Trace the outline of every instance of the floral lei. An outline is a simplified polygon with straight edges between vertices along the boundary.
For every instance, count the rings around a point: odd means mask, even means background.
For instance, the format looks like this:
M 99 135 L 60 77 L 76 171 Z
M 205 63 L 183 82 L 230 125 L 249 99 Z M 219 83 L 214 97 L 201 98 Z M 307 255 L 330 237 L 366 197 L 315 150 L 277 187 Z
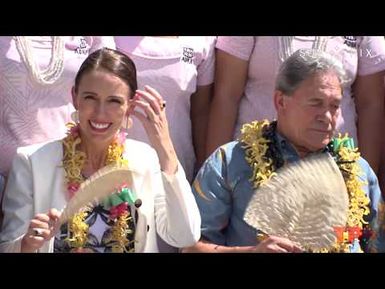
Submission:
M 108 241 L 112 243 L 112 252 L 133 252 L 134 248 L 127 250 L 128 246 L 133 244 L 134 240 L 133 219 L 128 209 L 128 203 L 133 203 L 134 199 L 130 190 L 124 183 L 122 186 L 118 187 L 115 193 L 103 201 L 103 207 L 110 212 L 109 218 L 113 223 Z M 81 172 L 86 159 L 85 153 L 78 150 L 78 146 L 81 142 L 79 135 L 79 127 L 72 123 L 67 124 L 69 129 L 67 137 L 63 139 L 63 165 L 65 172 L 65 178 L 68 195 L 68 199 L 72 198 L 79 188 L 81 183 L 85 180 Z M 84 248 L 86 246 L 89 227 L 85 220 L 92 208 L 86 206 L 78 213 L 73 216 L 68 222 L 68 230 L 70 233 L 66 240 L 71 248 L 77 248 L 74 250 L 78 252 L 85 251 Z M 127 160 L 123 159 L 124 145 L 124 136 L 120 135 L 115 137 L 114 142 L 108 147 L 108 151 L 106 165 L 114 163 L 124 165 L 128 164 Z
M 359 178 L 360 168 L 356 161 L 359 159 L 360 155 L 357 148 L 354 148 L 353 140 L 346 136 L 334 138 L 327 148 L 335 160 L 344 178 L 349 196 L 349 206 L 347 224 L 345 228 L 339 228 L 336 230 L 337 238 L 337 242 L 329 252 L 350 252 L 353 241 L 357 241 L 361 236 L 361 242 L 364 247 L 372 234 L 363 216 L 369 215 L 369 199 L 362 188 L 363 183 Z M 275 141 L 274 135 L 276 127 L 276 122 L 270 122 L 265 120 L 260 122 L 256 121 L 244 125 L 241 130 L 242 134 L 240 140 L 245 150 L 245 158 L 252 169 L 252 176 L 250 180 L 253 182 L 253 187 L 256 188 L 265 183 L 276 174 L 275 171 L 279 168 L 283 166 L 284 162 L 283 158 L 278 150 Z M 327 252 L 330 250 L 325 249 L 321 252 Z M 360 248 L 357 250 L 362 252 Z

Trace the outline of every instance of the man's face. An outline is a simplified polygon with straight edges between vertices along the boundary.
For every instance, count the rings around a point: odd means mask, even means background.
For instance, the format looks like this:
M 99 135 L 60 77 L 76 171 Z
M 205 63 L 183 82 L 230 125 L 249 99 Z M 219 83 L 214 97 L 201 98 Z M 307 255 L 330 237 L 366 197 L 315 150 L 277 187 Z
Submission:
M 340 105 L 342 97 L 342 91 L 339 79 L 334 72 L 320 72 L 303 81 L 291 96 L 284 95 L 280 92 L 276 92 L 275 99 L 278 112 L 278 118 L 279 122 L 278 127 L 281 131 L 297 149 L 301 153 L 313 152 L 323 148 L 328 144 L 333 136 L 338 118 L 340 114 Z

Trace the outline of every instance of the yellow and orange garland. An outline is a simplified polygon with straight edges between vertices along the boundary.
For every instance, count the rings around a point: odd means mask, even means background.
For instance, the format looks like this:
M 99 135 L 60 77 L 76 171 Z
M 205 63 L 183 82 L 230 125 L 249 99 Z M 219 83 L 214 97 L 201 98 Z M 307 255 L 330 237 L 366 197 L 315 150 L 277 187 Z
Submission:
M 84 180 L 81 172 L 86 158 L 86 154 L 77 148 L 81 142 L 79 135 L 79 127 L 72 123 L 67 124 L 69 131 L 66 138 L 63 139 L 63 165 L 65 173 L 65 178 L 67 189 L 69 199 L 72 198 Z M 115 213 L 110 212 L 110 218 L 115 222 L 111 230 L 110 239 L 113 243 L 112 248 L 112 252 L 127 252 L 126 246 L 131 242 L 127 239 L 127 235 L 133 233 L 129 227 L 128 222 L 132 217 L 127 209 L 127 202 L 113 208 Z M 70 235 L 66 240 L 71 248 L 76 248 L 75 251 L 81 252 L 86 245 L 89 227 L 85 221 L 91 208 L 85 207 L 78 213 L 73 216 L 68 222 L 68 228 Z M 124 145 L 124 140 L 116 136 L 115 140 L 108 148 L 107 160 L 105 165 L 113 164 L 124 165 L 128 164 L 127 160 L 123 159 Z
M 348 145 L 342 145 L 350 140 L 345 134 L 344 138 L 340 136 L 333 140 L 332 144 L 337 164 L 344 178 L 349 196 L 349 206 L 347 224 L 345 229 L 342 233 L 343 237 L 350 232 L 349 228 L 358 228 L 361 232 L 366 222 L 363 217 L 369 214 L 369 199 L 366 195 L 362 187 L 363 183 L 359 178 L 360 168 L 357 162 L 360 156 L 358 149 Z M 266 137 L 265 132 L 271 124 L 268 120 L 256 121 L 243 125 L 241 132 L 240 142 L 242 143 L 245 150 L 245 159 L 251 167 L 253 172 L 251 179 L 254 188 L 261 186 L 277 173 L 274 172 L 278 169 L 274 164 L 273 160 L 266 156 L 271 144 L 272 140 Z M 339 240 L 329 252 L 349 252 L 350 243 L 343 238 Z M 354 237 L 358 237 L 359 232 L 354 232 L 358 234 Z M 324 253 L 328 250 L 322 250 Z

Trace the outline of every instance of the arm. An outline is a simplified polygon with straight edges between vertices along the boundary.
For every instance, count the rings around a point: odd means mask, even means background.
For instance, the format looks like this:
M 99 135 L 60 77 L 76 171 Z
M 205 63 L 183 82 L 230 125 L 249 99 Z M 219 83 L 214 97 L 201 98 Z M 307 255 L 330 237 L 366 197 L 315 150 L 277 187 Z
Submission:
M 294 243 L 287 239 L 274 236 L 269 236 L 264 240 L 259 243 L 255 246 L 225 246 L 214 244 L 204 240 L 199 241 L 195 246 L 183 249 L 182 252 L 185 253 L 290 253 L 298 253 L 302 252 L 301 248 L 294 244 Z
M 170 137 L 167 118 L 165 112 L 165 108 L 161 108 L 164 101 L 161 95 L 154 89 L 146 84 L 143 90 L 137 90 L 134 98 L 131 103 L 131 109 L 138 108 L 142 111 L 134 110 L 130 113 L 139 119 L 143 126 L 146 132 L 151 145 L 155 150 L 158 156 L 161 169 L 161 171 L 167 174 L 172 175 L 176 173 L 178 168 L 178 160 L 172 141 Z
M 250 244 L 247 243 L 242 246 L 235 244 L 228 246 L 228 241 L 231 237 L 228 228 L 231 219 L 236 217 L 233 208 L 234 188 L 238 185 L 230 175 L 234 175 L 232 169 L 227 165 L 234 162 L 232 158 L 238 152 L 233 150 L 237 148 L 237 142 L 233 142 L 217 149 L 204 164 L 197 176 L 193 184 L 193 190 L 201 215 L 202 220 L 201 231 L 202 237 L 200 241 L 193 246 L 183 249 L 183 252 L 218 252 L 228 253 L 255 252 L 293 252 L 301 250 L 289 240 L 273 236 L 268 236 L 264 238 L 258 243 L 257 233 L 255 231 L 255 237 Z M 233 178 L 237 179 L 237 175 Z M 241 234 L 239 230 L 237 234 Z
M 0 252 L 21 252 L 21 242 L 23 235 L 27 232 L 29 223 L 33 216 L 33 194 L 32 173 L 30 163 L 28 158 L 25 154 L 18 153 L 14 158 L 11 170 L 9 175 L 6 189 L 4 193 L 4 197 L 2 207 L 4 216 L 0 238 Z
M 382 196 L 384 199 L 385 195 L 385 138 L 382 138 L 381 147 L 381 161 L 379 171 L 377 175 L 379 179 L 380 188 L 382 193 Z M 381 134 L 382 135 L 384 135 L 385 121 L 385 116 L 383 119 L 383 124 L 382 128 L 383 130 Z M 385 86 L 385 77 L 384 79 L 384 88 Z M 385 94 L 384 92 L 384 96 L 385 98 Z M 385 106 L 385 102 L 384 100 L 384 104 Z
M 236 121 L 238 113 L 239 104 L 246 84 L 248 71 L 248 61 L 243 60 L 221 50 L 217 49 L 216 56 L 215 84 L 214 95 L 210 108 L 207 137 L 206 150 L 206 158 L 219 146 L 232 140 Z
M 380 169 L 378 174 L 379 178 L 380 187 L 382 194 L 383 197 L 385 197 L 385 139 L 383 139 L 381 145 L 381 160 Z M 384 119 L 383 128 L 385 128 L 385 117 Z M 384 135 L 383 133 L 382 135 Z
M 356 80 L 353 87 L 355 97 L 355 101 L 358 119 L 357 129 L 358 133 L 359 146 L 363 157 L 369 162 L 375 173 L 378 173 L 381 155 L 382 135 L 381 133 L 382 129 L 384 114 L 384 86 L 383 82 L 384 78 L 384 71 L 364 76 L 357 76 Z
M 13 161 L 11 170 L 9 175 L 3 203 L 4 220 L 0 236 L 0 252 L 20 252 L 24 253 L 35 252 L 54 236 L 56 221 L 59 218 L 60 214 L 56 209 L 52 209 L 45 214 L 36 214 L 34 217 L 36 203 L 34 191 L 33 178 L 33 172 L 28 152 L 23 152 L 24 148 L 19 148 Z
M 191 192 L 191 188 L 182 167 L 179 163 L 169 134 L 167 119 L 165 114 L 165 110 L 161 108 L 163 100 L 156 90 L 146 85 L 144 91 L 137 90 L 137 96 L 141 96 L 141 101 L 137 98 L 131 102 L 142 111 L 135 110 L 131 113 L 141 121 L 148 135 L 150 142 L 156 153 L 152 158 L 152 163 L 156 169 L 149 174 L 146 178 L 150 185 L 149 192 L 154 194 L 155 217 L 156 229 L 160 237 L 170 245 L 176 247 L 190 246 L 198 241 L 200 236 L 200 223 L 201 221 L 198 208 Z
M 362 248 L 366 251 L 371 252 L 385 252 L 385 204 L 381 194 L 377 178 L 374 172 L 369 165 L 363 158 L 359 158 L 359 162 L 363 175 L 361 178 L 361 180 L 367 183 L 363 187 L 367 194 L 370 200 L 370 212 L 369 217 L 370 229 L 372 230 L 372 234 L 367 244 L 367 248 Z
M 191 247 L 185 248 L 181 251 L 184 253 L 248 253 L 255 252 L 255 246 L 232 246 L 234 247 L 218 245 L 210 242 L 203 239 L 201 239 L 197 244 Z
M 156 228 L 157 232 L 162 239 L 170 245 L 179 248 L 195 244 L 200 239 L 200 232 L 201 220 L 198 207 L 191 191 L 191 187 L 185 176 L 182 166 L 179 163 L 177 172 L 172 175 L 162 172 L 155 173 L 152 190 L 155 194 L 155 214 Z
M 213 85 L 209 85 L 205 86 L 198 86 L 197 90 L 191 97 L 191 111 L 192 133 L 193 142 L 196 158 L 197 160 L 196 167 L 200 168 L 206 158 L 205 149 L 206 142 L 207 136 L 207 126 L 209 114 L 210 105 L 212 94 Z

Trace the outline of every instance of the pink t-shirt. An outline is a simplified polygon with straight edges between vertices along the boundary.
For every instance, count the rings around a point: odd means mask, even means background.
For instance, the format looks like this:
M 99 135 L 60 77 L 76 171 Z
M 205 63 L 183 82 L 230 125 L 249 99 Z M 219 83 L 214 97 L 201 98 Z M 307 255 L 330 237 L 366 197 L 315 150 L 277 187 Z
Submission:
M 243 96 L 240 105 L 234 138 L 239 136 L 241 126 L 245 123 L 266 118 L 272 120 L 277 116 L 273 103 L 273 94 L 276 76 L 279 67 L 285 57 L 280 55 L 290 55 L 290 53 L 285 54 L 285 50 L 293 52 L 301 48 L 315 48 L 322 49 L 336 56 L 343 64 L 347 74 L 348 80 L 344 88 L 344 93 L 341 106 L 341 115 L 337 127 L 338 131 L 343 133 L 348 132 L 355 140 L 357 145 L 356 112 L 351 86 L 357 75 L 368 75 L 385 70 L 385 42 L 384 37 L 364 37 L 338 36 L 323 38 L 321 42 L 317 36 L 293 37 L 291 44 L 291 49 L 287 49 L 288 45 L 280 45 L 279 37 L 246 37 L 218 37 L 216 47 L 241 59 L 249 61 L 248 78 Z
M 124 36 L 120 37 L 115 37 L 116 48 L 120 50 L 128 55 L 136 64 L 139 89 L 143 89 L 144 85 L 149 85 L 157 90 L 167 102 L 166 113 L 169 125 L 170 134 L 178 157 L 186 173 L 187 178 L 191 181 L 193 174 L 195 162 L 195 154 L 193 150 L 190 110 L 190 97 L 192 93 L 196 92 L 198 86 L 205 86 L 213 83 L 214 77 L 214 53 L 215 37 L 186 37 L 170 38 L 131 36 Z M 149 143 L 146 133 L 141 123 L 133 117 L 134 124 L 129 131 L 128 137 L 144 142 Z
M 66 130 L 65 124 L 70 121 L 70 114 L 74 109 L 72 104 L 71 89 L 74 83 L 75 76 L 81 64 L 90 53 L 104 46 L 115 48 L 113 37 L 63 37 L 65 41 L 64 56 L 64 71 L 58 80 L 52 84 L 46 85 L 41 85 L 34 80 L 21 60 L 13 38 L 2 36 L 0 40 L 0 166 L 0 173 L 6 175 L 10 168 L 13 157 L 18 147 L 47 141 L 64 137 Z M 32 53 L 41 70 L 47 67 L 51 58 L 52 38 L 48 36 L 40 37 L 29 37 L 32 41 Z

